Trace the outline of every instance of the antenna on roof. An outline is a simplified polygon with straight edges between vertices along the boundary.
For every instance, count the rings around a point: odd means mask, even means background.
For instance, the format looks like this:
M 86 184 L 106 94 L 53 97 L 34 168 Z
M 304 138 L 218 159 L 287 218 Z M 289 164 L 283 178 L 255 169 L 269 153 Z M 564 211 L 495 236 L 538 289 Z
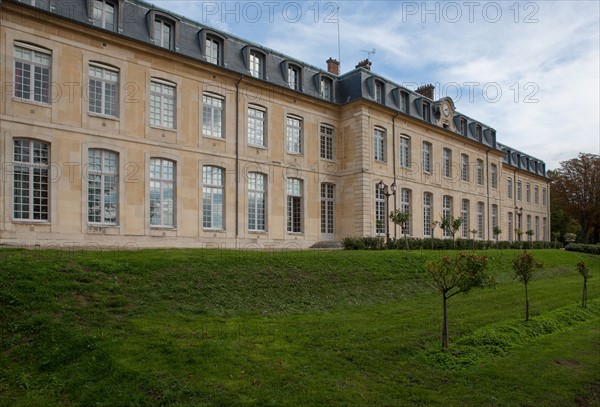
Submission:
M 371 51 L 365 50 L 361 50 L 359 51 L 364 52 L 368 54 L 368 55 L 367 59 L 370 60 L 372 54 L 373 56 L 376 52 L 376 50 L 374 47 Z

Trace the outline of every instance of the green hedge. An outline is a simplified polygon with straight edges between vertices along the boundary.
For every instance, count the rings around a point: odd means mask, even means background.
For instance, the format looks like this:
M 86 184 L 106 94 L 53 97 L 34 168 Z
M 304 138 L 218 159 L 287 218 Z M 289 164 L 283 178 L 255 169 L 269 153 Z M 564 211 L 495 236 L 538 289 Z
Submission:
M 501 241 L 497 242 L 485 240 L 457 239 L 454 244 L 452 239 L 433 239 L 433 250 L 449 250 L 453 249 L 462 250 L 478 249 L 476 250 L 489 249 L 532 249 L 555 248 L 554 243 L 550 242 L 536 241 L 531 242 L 527 241 L 515 242 Z M 349 250 L 384 250 L 389 249 L 404 250 L 406 246 L 404 238 L 391 238 L 387 244 L 384 237 L 345 237 L 342 242 L 344 249 Z M 432 249 L 432 238 L 408 238 L 409 250 Z M 560 243 L 556 247 L 563 247 Z
M 565 250 L 600 255 L 600 244 L 592 245 L 594 244 L 587 244 L 569 243 L 565 248 Z

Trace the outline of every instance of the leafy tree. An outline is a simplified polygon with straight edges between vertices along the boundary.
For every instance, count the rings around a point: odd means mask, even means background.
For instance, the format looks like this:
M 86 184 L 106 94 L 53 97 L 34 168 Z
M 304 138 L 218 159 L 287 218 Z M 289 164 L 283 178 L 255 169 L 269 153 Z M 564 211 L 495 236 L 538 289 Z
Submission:
M 475 250 L 475 236 L 479 230 L 473 229 L 469 231 L 472 235 L 472 249 Z
M 498 226 L 494 226 L 492 233 L 493 231 L 494 238 L 496 242 L 496 247 L 498 247 L 498 237 L 502 232 L 501 228 Z
M 446 255 L 437 261 L 428 261 L 425 266 L 433 286 L 442 294 L 443 306 L 442 348 L 447 349 L 449 345 L 449 340 L 447 310 L 447 301 L 454 296 L 461 293 L 467 293 L 474 288 L 481 288 L 495 285 L 494 279 L 486 273 L 487 257 L 474 254 L 466 255 L 468 254 L 460 253 L 454 259 Z
M 513 260 L 513 269 L 515 273 L 515 277 L 525 286 L 526 306 L 526 321 L 530 320 L 529 319 L 529 308 L 528 289 L 528 285 L 535 273 L 536 269 L 543 268 L 542 264 L 537 262 L 530 253 L 526 251 L 526 250 Z
M 577 158 L 561 162 L 561 167 L 554 171 L 549 171 L 548 175 L 551 179 L 551 208 L 561 209 L 564 214 L 577 220 L 581 228 L 581 238 L 584 243 L 600 241 L 600 181 L 600 155 L 584 153 L 580 153 Z M 555 220 L 553 216 L 553 225 Z
M 528 237 L 529 242 L 530 241 L 532 240 L 532 236 L 534 235 L 534 230 L 530 229 L 525 232 Z
M 577 269 L 578 273 L 582 276 L 584 281 L 583 285 L 582 294 L 582 306 L 583 308 L 587 308 L 587 280 L 592 277 L 591 276 L 591 270 L 587 268 L 584 262 L 582 261 L 577 264 Z
M 410 217 L 410 212 L 404 212 L 400 210 L 396 210 L 391 212 L 389 216 L 390 220 L 395 224 L 400 226 L 405 239 L 405 247 L 407 251 L 409 249 L 408 236 L 406 233 L 406 231 Z
M 453 249 L 457 248 L 456 247 L 455 235 L 459 230 L 463 222 L 463 220 L 460 216 L 456 218 L 452 216 L 449 219 L 449 227 L 453 240 Z

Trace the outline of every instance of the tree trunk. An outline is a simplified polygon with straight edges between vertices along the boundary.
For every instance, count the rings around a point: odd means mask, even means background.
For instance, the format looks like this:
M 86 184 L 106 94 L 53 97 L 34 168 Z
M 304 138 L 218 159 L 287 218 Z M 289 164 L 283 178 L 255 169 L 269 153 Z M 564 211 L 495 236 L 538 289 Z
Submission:
M 587 308 L 587 281 L 584 280 L 583 290 L 582 295 L 582 306 L 583 308 Z
M 448 349 L 449 343 L 448 327 L 447 314 L 447 300 L 445 292 L 443 295 L 443 317 L 442 338 L 442 348 L 444 349 Z
M 529 321 L 529 306 L 528 293 L 528 289 L 527 284 L 525 284 L 526 298 L 526 321 Z

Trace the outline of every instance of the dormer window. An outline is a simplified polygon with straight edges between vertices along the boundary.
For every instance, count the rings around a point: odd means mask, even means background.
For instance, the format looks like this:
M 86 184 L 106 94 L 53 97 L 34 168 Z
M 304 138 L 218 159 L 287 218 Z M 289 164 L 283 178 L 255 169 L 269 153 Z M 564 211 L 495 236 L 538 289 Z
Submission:
M 424 121 L 429 122 L 431 121 L 431 106 L 429 102 L 427 101 L 423 101 L 422 104 L 422 117 Z
M 294 90 L 301 91 L 301 68 L 295 65 L 289 64 L 287 68 L 287 83 L 290 88 Z
M 404 113 L 409 114 L 410 107 L 409 104 L 409 94 L 406 92 L 402 91 L 400 94 L 401 100 L 401 108 Z
M 385 102 L 385 87 L 383 82 L 379 81 L 375 81 L 375 100 L 379 103 L 384 104 Z
M 481 142 L 482 140 L 482 126 L 477 124 L 475 132 L 476 134 L 476 139 Z
M 177 20 L 167 14 L 151 9 L 149 18 L 150 24 L 150 32 L 155 45 L 172 50 L 178 50 L 177 37 Z
M 264 55 L 256 51 L 250 51 L 249 56 L 249 70 L 251 75 L 256 78 L 264 79 Z
M 326 100 L 331 101 L 333 97 L 333 83 L 331 79 L 327 77 L 321 77 L 320 86 L 320 97 Z
M 466 137 L 467 135 L 467 123 L 466 119 L 461 117 L 460 120 L 460 134 L 461 134 Z
M 92 20 L 94 25 L 111 31 L 115 31 L 116 25 L 116 19 L 117 11 L 115 5 L 112 1 L 102 0 L 93 0 L 92 7 Z
M 221 65 L 222 49 L 222 42 L 219 38 L 207 35 L 205 41 L 205 57 L 208 62 L 217 65 Z

